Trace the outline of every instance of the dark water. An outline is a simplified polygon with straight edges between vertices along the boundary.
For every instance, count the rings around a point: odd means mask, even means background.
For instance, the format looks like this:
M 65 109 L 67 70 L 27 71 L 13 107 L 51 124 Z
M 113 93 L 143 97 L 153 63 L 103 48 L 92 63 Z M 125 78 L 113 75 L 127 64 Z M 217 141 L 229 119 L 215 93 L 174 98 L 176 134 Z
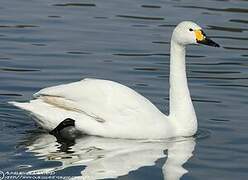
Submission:
M 247 142 L 248 88 L 248 2 L 244 0 L 208 0 L 204 1 L 192 0 L 188 1 L 158 0 L 150 1 L 146 0 L 106 1 L 96 0 L 92 1 L 68 0 L 13 0 L 0 2 L 0 143 L 0 170 L 5 173 L 12 172 L 39 172 L 44 176 L 59 176 L 64 177 L 75 176 L 79 179 L 111 178 L 126 179 L 190 179 L 245 180 L 248 176 L 248 146 Z M 54 137 L 40 132 L 32 120 L 20 110 L 5 103 L 10 100 L 22 101 L 30 99 L 33 93 L 44 87 L 76 81 L 86 77 L 94 77 L 114 80 L 131 87 L 150 99 L 163 112 L 168 112 L 169 43 L 172 30 L 181 20 L 193 20 L 202 26 L 207 34 L 223 46 L 220 48 L 199 47 L 195 46 L 188 47 L 187 63 L 189 84 L 199 123 L 199 134 L 196 139 L 192 138 L 159 142 L 128 142 L 124 140 L 119 141 L 92 137 L 86 137 L 78 140 L 73 144 L 59 144 Z

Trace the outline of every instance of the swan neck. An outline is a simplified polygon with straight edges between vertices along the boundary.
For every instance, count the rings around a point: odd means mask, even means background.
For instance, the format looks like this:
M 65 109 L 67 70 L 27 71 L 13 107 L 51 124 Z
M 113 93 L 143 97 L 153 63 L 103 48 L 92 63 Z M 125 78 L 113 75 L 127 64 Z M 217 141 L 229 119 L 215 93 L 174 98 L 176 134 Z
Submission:
M 171 43 L 170 56 L 170 116 L 172 120 L 173 118 L 173 123 L 177 124 L 179 129 L 182 129 L 191 131 L 195 131 L 197 126 L 196 117 L 189 90 L 187 81 L 186 70 L 186 65 L 185 60 L 186 52 L 185 46 L 175 42 L 172 37 Z
M 173 96 L 178 94 L 176 93 L 175 95 L 173 92 L 182 92 L 182 91 L 187 94 L 188 88 L 187 80 L 186 71 L 185 54 L 186 56 L 185 50 L 185 46 L 175 43 L 172 39 L 171 43 L 170 56 L 170 90 L 172 90 L 172 94 L 171 92 L 170 95 L 170 96 L 175 97 Z

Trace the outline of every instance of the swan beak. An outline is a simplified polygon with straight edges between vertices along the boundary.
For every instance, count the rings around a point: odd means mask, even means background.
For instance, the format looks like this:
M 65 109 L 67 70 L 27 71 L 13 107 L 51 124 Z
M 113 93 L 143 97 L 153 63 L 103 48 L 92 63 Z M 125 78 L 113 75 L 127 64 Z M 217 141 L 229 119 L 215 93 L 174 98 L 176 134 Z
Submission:
M 194 31 L 195 33 L 197 43 L 206 45 L 215 47 L 219 47 L 221 46 L 206 36 L 204 32 L 201 30 L 196 30 Z

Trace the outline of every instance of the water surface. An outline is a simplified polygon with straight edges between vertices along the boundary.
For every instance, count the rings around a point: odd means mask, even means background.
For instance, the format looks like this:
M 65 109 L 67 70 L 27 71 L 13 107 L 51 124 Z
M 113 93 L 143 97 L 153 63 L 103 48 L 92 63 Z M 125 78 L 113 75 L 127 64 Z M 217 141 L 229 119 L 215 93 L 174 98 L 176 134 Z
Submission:
M 248 158 L 247 131 L 248 99 L 247 95 L 248 81 L 247 61 L 248 39 L 248 2 L 240 0 L 219 1 L 211 0 L 202 1 L 192 0 L 187 1 L 161 0 L 150 1 L 146 0 L 107 1 L 53 0 L 27 0 L 23 1 L 14 0 L 0 2 L 0 127 L 1 148 L 0 170 L 4 172 L 52 172 L 59 176 L 71 176 L 95 178 L 140 179 L 207 179 L 230 180 L 234 179 L 245 180 L 248 175 Z M 181 20 L 193 20 L 202 26 L 207 34 L 220 44 L 223 48 L 214 48 L 199 46 L 188 46 L 187 63 L 188 78 L 191 92 L 199 122 L 199 138 L 191 138 L 178 141 L 154 142 L 149 143 L 118 141 L 90 137 L 77 140 L 72 144 L 59 144 L 54 137 L 40 132 L 34 121 L 20 110 L 8 105 L 6 101 L 26 101 L 38 90 L 48 86 L 77 81 L 86 77 L 93 77 L 113 80 L 131 87 L 152 101 L 162 112 L 168 113 L 169 42 L 172 30 Z

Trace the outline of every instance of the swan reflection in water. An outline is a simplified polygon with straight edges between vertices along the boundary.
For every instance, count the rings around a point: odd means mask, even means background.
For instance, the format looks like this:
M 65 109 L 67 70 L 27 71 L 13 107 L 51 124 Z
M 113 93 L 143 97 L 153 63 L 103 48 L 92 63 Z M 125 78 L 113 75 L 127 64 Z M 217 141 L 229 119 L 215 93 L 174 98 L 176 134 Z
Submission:
M 35 170 L 36 173 L 49 173 L 59 171 L 72 166 L 79 166 L 86 167 L 81 171 L 81 176 L 74 177 L 71 179 L 80 179 L 89 180 L 110 178 L 114 178 L 125 175 L 142 167 L 155 165 L 156 161 L 164 157 L 165 162 L 162 168 L 164 179 L 169 180 L 178 180 L 188 171 L 182 167 L 193 154 L 195 144 L 195 140 L 193 137 L 168 140 L 159 140 L 154 141 L 140 140 L 113 139 L 90 136 L 86 136 L 69 141 L 65 141 L 60 139 L 56 139 L 54 136 L 47 134 L 39 134 L 35 140 L 30 140 L 27 146 L 27 151 L 32 152 L 41 159 L 48 161 L 60 161 L 63 165 L 57 167 Z

